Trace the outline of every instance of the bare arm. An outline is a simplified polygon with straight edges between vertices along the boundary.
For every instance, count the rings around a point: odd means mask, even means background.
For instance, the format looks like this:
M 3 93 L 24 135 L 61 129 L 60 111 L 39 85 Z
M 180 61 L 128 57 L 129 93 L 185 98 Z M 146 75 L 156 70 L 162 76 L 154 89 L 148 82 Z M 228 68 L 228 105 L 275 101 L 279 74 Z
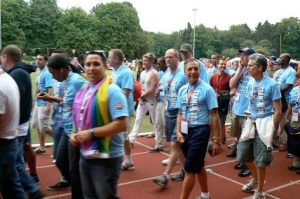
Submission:
M 150 88 L 146 91 L 143 93 L 141 97 L 146 97 L 150 95 L 155 92 L 156 88 L 158 84 L 158 78 L 157 73 L 153 73 L 151 76 L 151 81 Z
M 289 123 L 290 121 L 291 116 L 292 112 L 292 109 L 291 104 L 288 104 L 288 105 L 285 117 L 286 117 L 286 122 Z
M 243 70 L 243 67 L 241 66 L 239 66 L 236 72 L 232 78 L 230 79 L 229 86 L 231 89 L 236 88 L 237 86 L 238 81 L 241 74 Z
M 111 136 L 116 134 L 127 130 L 128 122 L 128 117 L 121 117 L 114 120 L 110 123 L 100 127 L 93 128 L 95 137 L 102 137 Z M 70 139 L 71 143 L 75 145 L 82 144 L 88 141 L 89 140 L 93 139 L 93 136 L 90 134 L 89 129 L 87 130 L 79 131 L 79 132 L 72 134 Z
M 221 127 L 218 113 L 218 109 L 217 108 L 213 108 L 215 109 L 210 110 L 211 118 L 211 132 L 214 132 L 213 138 L 214 136 L 213 145 L 213 155 L 220 153 L 221 149 L 221 143 L 220 139 L 221 135 L 221 130 L 220 132 Z
M 178 113 L 177 120 L 177 131 L 176 129 L 177 140 L 180 144 L 184 142 L 184 140 L 183 136 L 181 132 L 181 112 L 182 112 L 180 108 Z
M 281 121 L 282 112 L 282 108 L 281 99 L 276 99 L 278 100 L 273 101 L 273 106 L 275 111 L 273 120 L 274 124 L 274 132 L 277 132 L 279 127 L 280 119 Z
M 130 94 L 130 92 L 131 90 L 126 88 L 122 90 L 124 91 L 123 92 L 126 98 L 128 99 Z
M 284 94 L 284 92 L 288 90 L 294 86 L 291 84 L 286 84 L 286 85 L 280 88 L 281 93 Z

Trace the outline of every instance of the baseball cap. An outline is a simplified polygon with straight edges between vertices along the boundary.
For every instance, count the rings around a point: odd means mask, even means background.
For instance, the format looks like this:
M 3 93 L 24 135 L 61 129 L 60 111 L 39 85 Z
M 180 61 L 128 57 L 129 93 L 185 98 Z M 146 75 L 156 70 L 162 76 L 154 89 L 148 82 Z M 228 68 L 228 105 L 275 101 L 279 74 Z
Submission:
M 180 48 L 180 52 L 183 52 L 181 51 L 186 52 L 188 52 L 186 51 L 192 52 L 192 46 L 190 44 L 186 43 L 185 43 L 181 45 Z
M 254 52 L 256 51 L 251 48 L 245 47 L 247 48 L 240 49 L 238 52 L 239 55 L 243 53 L 249 55 L 256 53 Z

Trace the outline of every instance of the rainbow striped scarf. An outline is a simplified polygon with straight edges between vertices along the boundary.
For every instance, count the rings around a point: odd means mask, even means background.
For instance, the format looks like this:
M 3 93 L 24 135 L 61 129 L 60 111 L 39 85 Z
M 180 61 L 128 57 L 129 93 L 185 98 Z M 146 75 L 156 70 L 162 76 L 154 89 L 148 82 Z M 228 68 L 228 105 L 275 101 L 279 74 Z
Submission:
M 81 130 L 86 130 L 92 128 L 103 126 L 107 124 L 111 121 L 109 114 L 108 95 L 108 89 L 109 85 L 113 82 L 112 78 L 106 75 L 101 81 L 90 90 L 90 85 L 88 85 L 81 90 L 76 96 L 73 108 L 74 112 L 73 117 L 76 128 L 79 129 L 81 122 Z M 110 137 L 100 137 L 89 141 L 82 145 L 81 146 L 81 151 L 84 156 L 91 158 L 109 158 L 110 141 Z M 82 121 L 79 120 L 80 118 L 81 105 L 86 94 L 87 96 L 89 91 L 90 92 L 89 96 L 86 102 L 84 107 Z

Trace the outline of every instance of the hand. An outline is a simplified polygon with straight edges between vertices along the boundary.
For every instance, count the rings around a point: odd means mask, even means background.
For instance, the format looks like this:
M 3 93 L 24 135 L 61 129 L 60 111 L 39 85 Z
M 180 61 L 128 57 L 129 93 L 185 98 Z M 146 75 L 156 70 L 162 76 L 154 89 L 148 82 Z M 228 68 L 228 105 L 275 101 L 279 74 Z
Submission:
M 177 134 L 177 139 L 178 143 L 182 144 L 184 142 L 184 138 L 181 132 L 177 132 L 176 136 Z
M 43 92 L 39 92 L 36 97 L 37 99 L 41 99 L 44 100 L 48 98 L 46 97 L 50 97 L 49 96 L 47 93 Z
M 220 144 L 214 142 L 213 144 L 212 155 L 212 156 L 216 155 L 220 153 L 222 149 Z
M 70 142 L 73 146 L 79 146 L 79 144 L 76 140 L 76 137 L 77 133 L 73 133 L 72 135 L 71 133 Z
M 77 133 L 71 135 L 74 135 L 74 139 L 77 144 L 83 144 L 92 139 L 92 137 L 89 132 L 89 130 L 82 130 L 84 131 L 80 131 Z

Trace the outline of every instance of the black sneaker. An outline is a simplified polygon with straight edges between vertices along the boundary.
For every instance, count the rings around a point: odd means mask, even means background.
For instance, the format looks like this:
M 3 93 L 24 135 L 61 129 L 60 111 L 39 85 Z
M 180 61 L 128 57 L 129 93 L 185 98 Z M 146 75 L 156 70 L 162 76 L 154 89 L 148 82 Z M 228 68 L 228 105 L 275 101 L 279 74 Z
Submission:
M 38 184 L 40 184 L 40 181 L 37 174 L 32 174 L 30 175 L 33 180 Z
M 174 174 L 171 179 L 173 180 L 171 181 L 177 182 L 175 181 L 180 181 L 184 180 L 185 174 L 185 172 L 182 168 L 178 173 Z
M 251 175 L 251 170 L 247 168 L 245 168 L 241 170 L 239 174 L 240 177 L 246 177 Z
M 70 183 L 68 182 L 59 182 L 55 184 L 47 187 L 48 190 L 61 190 L 66 189 L 70 187 Z
M 39 190 L 40 191 L 38 191 L 34 194 L 30 194 L 30 199 L 41 199 L 45 198 L 45 194 Z
M 159 147 L 154 147 L 152 148 L 151 149 L 150 147 L 149 152 L 159 152 L 164 151 L 164 149 Z
M 244 168 L 245 168 L 245 164 L 241 162 L 240 162 L 234 166 L 234 169 L 236 169 L 240 170 Z

